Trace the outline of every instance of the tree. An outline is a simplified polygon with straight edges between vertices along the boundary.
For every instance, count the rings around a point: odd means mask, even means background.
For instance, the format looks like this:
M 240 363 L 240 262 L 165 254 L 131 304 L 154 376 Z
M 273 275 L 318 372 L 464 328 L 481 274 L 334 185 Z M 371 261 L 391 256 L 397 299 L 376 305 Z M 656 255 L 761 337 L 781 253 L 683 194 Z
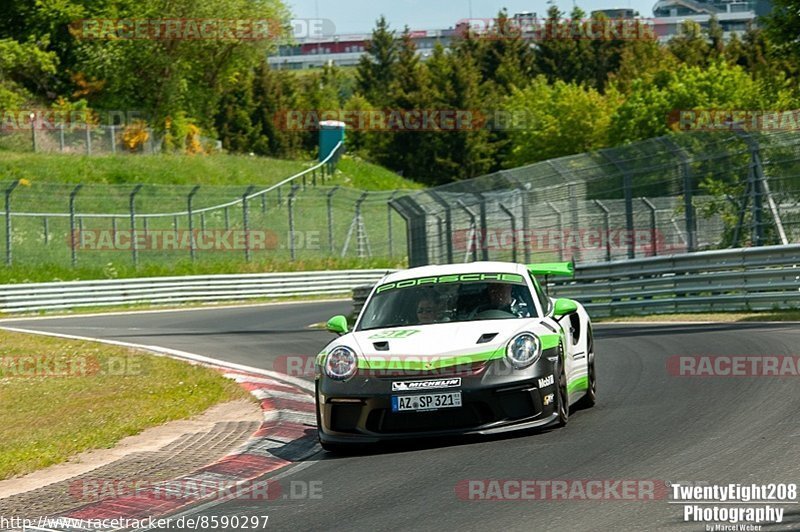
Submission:
M 375 106 L 382 106 L 386 103 L 388 91 L 393 80 L 394 72 L 393 66 L 397 57 L 397 46 L 395 40 L 395 32 L 390 30 L 389 25 L 385 17 L 381 16 L 377 22 L 370 41 L 366 45 L 366 53 L 361 58 L 357 67 L 357 91 L 362 94 Z
M 682 25 L 680 34 L 672 38 L 668 43 L 668 48 L 677 59 L 683 64 L 691 66 L 703 65 L 707 64 L 710 51 L 710 47 L 705 34 L 699 24 L 690 20 L 685 20 Z
M 510 113 L 525 118 L 521 126 L 511 131 L 512 148 L 509 158 L 503 162 L 506 167 L 514 167 L 552 158 L 599 149 L 608 146 L 611 118 L 619 102 L 619 96 L 612 90 L 604 96 L 594 89 L 560 81 L 549 85 L 544 77 L 540 77 L 523 90 L 517 90 L 508 98 L 505 109 Z

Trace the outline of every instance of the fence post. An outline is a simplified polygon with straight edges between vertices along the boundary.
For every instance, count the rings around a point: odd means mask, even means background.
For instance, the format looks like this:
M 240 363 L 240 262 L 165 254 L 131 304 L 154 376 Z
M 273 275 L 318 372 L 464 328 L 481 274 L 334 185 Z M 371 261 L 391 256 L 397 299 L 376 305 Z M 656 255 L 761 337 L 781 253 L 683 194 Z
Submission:
M 200 185 L 195 185 L 187 196 L 187 209 L 190 250 L 190 257 L 193 262 L 195 260 L 196 248 L 195 237 L 193 227 L 193 199 L 200 188 Z
M 545 205 L 549 207 L 557 216 L 558 231 L 559 237 L 559 249 L 558 251 L 559 261 L 563 261 L 563 236 L 564 238 L 563 229 L 563 222 L 562 211 L 557 208 L 552 202 L 546 202 Z
M 645 203 L 650 212 L 650 226 L 651 240 L 653 252 L 653 256 L 658 256 L 657 224 L 656 211 L 656 206 L 649 200 L 645 197 L 641 197 L 641 201 Z
M 35 113 L 30 113 L 29 118 L 30 116 L 31 122 L 31 132 L 32 148 L 34 153 L 38 152 L 37 147 L 37 143 L 35 125 Z
M 498 201 L 499 208 L 509 217 L 512 233 L 512 262 L 517 262 L 517 239 L 516 222 L 514 214 L 504 205 Z
M 488 232 L 487 226 L 486 207 L 486 198 L 479 192 L 474 194 L 479 198 L 479 207 L 480 221 L 482 248 L 481 256 L 483 261 L 489 261 L 489 254 L 488 245 L 486 245 Z
M 114 245 L 115 247 L 117 244 L 117 219 L 116 217 L 112 217 L 112 237 Z
M 393 191 L 389 198 L 387 202 L 387 217 L 388 245 L 389 257 L 393 257 L 393 237 L 392 212 L 391 203 L 394 199 L 398 192 L 399 191 Z
M 132 258 L 134 267 L 138 266 L 138 247 L 136 231 L 135 214 L 135 197 L 141 189 L 143 185 L 141 184 L 137 184 L 132 191 L 129 196 L 130 226 L 131 224 L 131 240 Z
M 85 132 L 86 130 L 86 151 L 87 155 L 91 155 L 92 154 L 91 133 L 89 124 L 87 122 Z
M 339 189 L 339 186 L 336 186 L 326 194 L 328 229 L 329 248 L 331 253 L 335 252 L 334 251 L 333 221 L 332 208 L 332 197 L 335 192 Z
M 176 239 L 177 242 L 178 240 L 179 234 L 178 236 L 179 222 L 178 217 L 176 214 L 173 218 L 173 226 Z
M 12 230 L 11 217 L 11 209 L 10 202 L 11 194 L 15 188 L 19 185 L 20 180 L 14 180 L 5 190 L 5 214 L 6 236 L 6 265 L 9 266 L 12 264 L 12 239 L 11 234 Z
M 81 189 L 83 185 L 79 184 L 74 187 L 69 196 L 69 219 L 70 221 L 71 263 L 74 268 L 77 263 L 76 241 L 75 226 L 75 200 L 78 193 Z
M 205 222 L 205 212 L 201 212 L 200 214 L 200 218 L 201 232 L 205 232 L 206 225 Z
M 427 193 L 445 210 L 445 230 L 447 235 L 446 246 L 446 255 L 447 263 L 453 263 L 453 250 L 452 219 L 451 206 L 436 192 L 432 190 Z
M 287 197 L 289 232 L 289 239 L 290 257 L 293 262 L 295 259 L 295 248 L 294 227 L 293 204 L 294 198 L 299 188 L 299 185 L 292 185 L 291 190 Z
M 64 125 L 62 121 L 59 126 L 59 148 L 61 153 L 63 153 L 65 149 Z
M 602 203 L 599 200 L 595 199 L 594 202 L 603 212 L 604 220 L 604 236 L 606 252 L 606 262 L 610 262 L 611 260 L 610 226 L 610 210 Z M 629 234 L 629 238 L 633 235 Z M 629 251 L 629 257 L 630 255 L 630 249 Z
M 691 167 L 689 163 L 691 159 L 684 149 L 668 137 L 663 137 L 663 142 L 668 145 L 680 160 L 679 169 L 683 179 L 682 183 L 684 203 L 687 250 L 689 252 L 696 251 L 697 243 L 696 231 L 697 231 L 694 213 L 693 201 L 692 178 Z
M 224 216 L 225 228 L 227 232 L 230 228 L 229 208 L 227 205 L 224 209 Z
M 43 223 L 44 239 L 44 243 L 46 246 L 49 242 L 49 228 L 48 219 L 47 217 L 43 217 Z
M 112 154 L 116 154 L 116 142 L 115 127 L 116 126 L 113 125 L 109 126 L 110 131 Z
M 456 202 L 468 215 L 470 219 L 470 229 L 471 233 L 467 239 L 466 244 L 467 248 L 464 260 L 463 262 L 467 262 L 467 258 L 469 254 L 471 246 L 472 250 L 473 261 L 477 261 L 477 244 L 475 236 L 476 230 L 476 222 L 475 224 L 476 217 L 475 213 L 460 199 Z M 479 237 L 478 241 L 483 241 L 483 237 Z
M 248 196 L 252 194 L 256 187 L 254 185 L 250 185 L 244 193 L 242 197 L 242 204 L 243 226 L 244 233 L 245 255 L 246 262 L 250 262 L 251 258 L 249 233 L 248 232 L 249 228 L 248 209 Z
M 260 195 L 262 213 L 266 213 L 267 209 L 266 200 L 266 195 L 265 193 Z

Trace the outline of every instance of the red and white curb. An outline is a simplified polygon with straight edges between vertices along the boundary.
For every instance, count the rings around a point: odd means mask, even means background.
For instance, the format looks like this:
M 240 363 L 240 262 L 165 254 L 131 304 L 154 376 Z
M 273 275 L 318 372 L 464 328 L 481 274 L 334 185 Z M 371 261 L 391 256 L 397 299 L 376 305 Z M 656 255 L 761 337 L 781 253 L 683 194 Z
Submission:
M 320 450 L 317 440 L 315 405 L 313 394 L 313 384 L 301 379 L 271 371 L 222 361 L 196 354 L 163 347 L 13 327 L 1 327 L 5 330 L 78 340 L 92 341 L 147 351 L 158 355 L 181 359 L 213 368 L 234 380 L 258 399 L 263 413 L 263 420 L 258 430 L 240 448 L 217 461 L 194 472 L 175 479 L 154 484 L 127 496 L 110 496 L 49 519 L 56 521 L 59 517 L 71 524 L 67 527 L 43 528 L 38 530 L 89 530 L 74 525 L 87 520 L 119 519 L 140 520 L 163 517 L 193 505 L 219 503 L 250 491 L 266 488 L 267 493 L 259 493 L 269 500 L 281 494 L 274 484 L 252 482 L 267 474 L 308 458 Z M 170 493 L 171 486 L 182 487 Z
M 241 492 L 238 487 L 246 486 L 245 490 L 253 489 L 252 481 L 265 475 L 308 457 L 319 451 L 316 435 L 315 400 L 305 391 L 284 382 L 247 372 L 217 368 L 227 377 L 233 379 L 257 398 L 260 402 L 264 418 L 260 427 L 247 442 L 238 449 L 216 462 L 187 475 L 140 490 L 132 495 L 108 498 L 94 502 L 58 516 L 77 522 L 84 520 L 118 519 L 141 520 L 166 516 L 186 507 L 211 500 L 226 500 Z M 273 499 L 280 495 L 280 486 L 263 483 L 261 498 Z M 171 493 L 171 486 L 180 486 Z

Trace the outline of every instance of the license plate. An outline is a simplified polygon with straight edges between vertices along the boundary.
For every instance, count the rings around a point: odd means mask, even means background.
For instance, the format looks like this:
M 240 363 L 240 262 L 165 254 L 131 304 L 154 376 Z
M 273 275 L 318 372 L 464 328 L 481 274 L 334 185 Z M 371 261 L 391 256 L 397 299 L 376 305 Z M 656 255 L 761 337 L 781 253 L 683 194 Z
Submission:
M 461 397 L 461 392 L 446 392 L 440 393 L 400 396 L 392 396 L 392 412 L 409 411 L 433 410 L 441 408 L 453 408 L 462 406 Z

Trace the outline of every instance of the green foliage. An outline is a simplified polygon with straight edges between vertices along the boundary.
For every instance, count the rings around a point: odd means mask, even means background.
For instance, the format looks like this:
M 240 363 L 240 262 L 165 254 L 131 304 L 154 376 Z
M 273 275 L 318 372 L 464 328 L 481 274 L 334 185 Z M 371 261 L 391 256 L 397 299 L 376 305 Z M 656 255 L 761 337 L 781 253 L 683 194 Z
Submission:
M 524 128 L 514 129 L 511 138 L 514 148 L 506 164 L 510 168 L 538 161 L 601 148 L 607 146 L 610 123 L 618 102 L 618 95 L 610 93 L 604 96 L 594 89 L 586 88 L 576 84 L 559 81 L 549 85 L 544 77 L 539 77 L 525 89 L 516 91 L 506 101 L 506 110 L 514 116 L 524 116 Z

